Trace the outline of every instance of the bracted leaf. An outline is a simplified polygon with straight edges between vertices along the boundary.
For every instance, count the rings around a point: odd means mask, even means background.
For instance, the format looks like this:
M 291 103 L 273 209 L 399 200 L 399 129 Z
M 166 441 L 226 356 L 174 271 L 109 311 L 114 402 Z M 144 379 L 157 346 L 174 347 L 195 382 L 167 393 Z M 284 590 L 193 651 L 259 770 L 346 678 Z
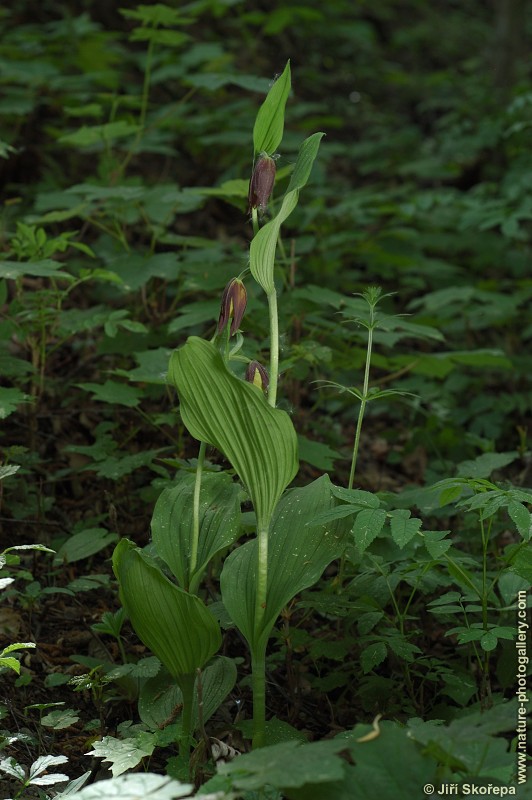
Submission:
M 253 648 L 267 640 L 280 612 L 294 596 L 317 581 L 328 564 L 342 554 L 351 524 L 342 519 L 332 520 L 327 523 L 312 524 L 314 520 L 337 503 L 331 492 L 329 476 L 325 475 L 305 487 L 294 489 L 285 495 L 279 503 L 272 520 L 269 537 L 268 556 L 268 582 L 266 606 L 260 630 L 255 630 L 254 614 L 255 608 L 257 558 L 257 540 L 253 540 L 238 548 L 226 559 L 221 576 L 222 600 L 234 621 Z
M 202 476 L 199 504 L 199 539 L 196 566 L 191 570 L 191 556 L 193 525 L 193 501 L 195 481 L 195 474 L 185 473 L 180 476 L 176 485 L 163 490 L 155 506 L 151 524 L 153 540 L 158 555 L 170 568 L 182 587 L 195 593 L 205 567 L 215 554 L 232 544 L 240 531 L 240 519 L 239 488 L 226 473 L 207 473 Z
M 170 360 L 169 375 L 179 394 L 181 417 L 192 436 L 218 448 L 231 463 L 243 482 L 253 502 L 259 527 L 267 525 L 272 513 L 284 490 L 296 474 L 298 465 L 296 432 L 287 413 L 270 407 L 260 389 L 235 377 L 226 367 L 220 354 L 214 345 L 197 337 L 190 337 L 185 345 L 174 352 Z
M 283 138 L 285 106 L 291 87 L 290 61 L 288 61 L 283 72 L 270 89 L 267 96 L 257 114 L 253 132 L 254 154 L 264 152 L 271 156 L 275 151 Z
M 261 228 L 251 242 L 250 251 L 250 269 L 253 276 L 268 295 L 275 291 L 274 282 L 274 265 L 277 242 L 281 226 L 297 205 L 300 190 L 307 183 L 313 163 L 316 157 L 323 133 L 319 132 L 314 134 L 304 141 L 300 149 L 292 177 L 280 209 L 276 217 Z
M 221 635 L 217 622 L 204 604 L 197 596 L 189 594 L 168 580 L 143 552 L 127 539 L 122 539 L 116 547 L 113 556 L 113 569 L 120 585 L 120 598 L 140 639 L 159 659 L 177 680 L 186 675 L 192 675 L 208 661 L 220 647 Z

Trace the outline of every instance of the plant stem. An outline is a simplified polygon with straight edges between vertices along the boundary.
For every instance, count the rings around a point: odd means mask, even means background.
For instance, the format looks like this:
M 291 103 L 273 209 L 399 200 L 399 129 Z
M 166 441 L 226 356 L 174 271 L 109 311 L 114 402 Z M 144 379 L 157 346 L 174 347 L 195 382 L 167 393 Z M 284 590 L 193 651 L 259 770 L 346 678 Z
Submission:
M 252 221 L 254 237 L 258 233 L 259 229 L 258 210 L 256 207 L 252 209 Z
M 267 637 L 261 637 L 264 614 L 266 606 L 267 596 L 268 562 L 268 544 L 269 524 L 259 524 L 257 532 L 258 550 L 256 592 L 254 619 L 254 640 L 251 647 L 252 659 L 253 714 L 253 747 L 259 747 L 264 745 L 265 729 L 265 656 Z
M 353 488 L 361 432 L 365 409 L 368 397 L 369 379 L 369 375 L 372 351 L 374 320 L 374 307 L 370 304 L 370 323 L 368 327 L 368 338 L 364 378 L 362 396 L 359 410 L 354 442 L 352 460 L 348 486 L 349 490 Z
M 265 669 L 266 640 L 258 645 L 252 648 L 252 679 L 253 701 L 253 732 L 252 745 L 253 749 L 265 746 L 265 688 L 266 684 Z
M 278 379 L 279 359 L 279 329 L 278 316 L 277 295 L 275 287 L 272 292 L 268 294 L 268 300 L 270 324 L 270 366 L 268 400 L 270 406 L 275 407 L 276 403 Z
M 183 707 L 181 719 L 181 730 L 178 739 L 179 756 L 186 761 L 189 759 L 192 730 L 192 715 L 194 694 L 195 674 L 188 674 L 186 675 L 181 675 L 179 679 L 179 685 L 181 689 L 183 698 Z
M 193 502 L 193 526 L 188 576 L 189 590 L 193 574 L 196 568 L 197 562 L 200 527 L 200 511 L 199 507 L 200 503 L 200 495 L 204 462 L 205 458 L 206 446 L 205 442 L 200 442 L 200 446 L 198 455 L 195 479 Z

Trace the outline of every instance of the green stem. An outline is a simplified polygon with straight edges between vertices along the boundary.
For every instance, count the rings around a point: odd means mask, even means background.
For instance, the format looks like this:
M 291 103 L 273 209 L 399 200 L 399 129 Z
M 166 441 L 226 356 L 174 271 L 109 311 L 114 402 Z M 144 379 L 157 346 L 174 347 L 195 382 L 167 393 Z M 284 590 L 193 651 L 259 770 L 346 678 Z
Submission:
M 203 469 L 205 458 L 206 446 L 206 442 L 200 442 L 200 446 L 198 455 L 195 479 L 193 502 L 193 527 L 188 576 L 189 580 L 189 589 L 193 573 L 197 565 L 198 547 L 199 543 L 200 525 L 200 495 Z
M 269 523 L 259 524 L 257 532 L 258 546 L 258 553 L 255 608 L 254 617 L 254 641 L 251 648 L 252 656 L 253 717 L 253 747 L 259 747 L 264 745 L 265 733 L 265 656 L 267 637 L 261 637 L 267 598 L 268 570 L 268 547 Z
M 268 401 L 271 407 L 275 407 L 277 394 L 279 362 L 279 326 L 278 317 L 277 294 L 275 288 L 268 295 L 268 300 L 270 324 L 270 369 L 269 380 Z
M 257 647 L 253 647 L 252 652 L 252 679 L 253 701 L 253 732 L 252 745 L 253 749 L 265 746 L 265 697 L 266 677 L 265 668 L 266 640 Z
M 374 322 L 373 307 L 370 306 L 370 324 L 368 327 L 368 340 L 363 388 L 357 423 L 353 448 L 353 452 L 348 486 L 349 490 L 353 488 L 355 472 L 356 466 L 363 420 L 368 397 L 369 379 L 369 375 L 372 351 L 373 333 Z
M 254 236 L 256 236 L 259 230 L 258 210 L 255 206 L 255 208 L 252 208 L 252 220 L 253 230 Z
M 181 689 L 183 698 L 183 707 L 181 719 L 181 730 L 178 739 L 179 756 L 185 761 L 189 760 L 192 731 L 192 715 L 194 695 L 195 677 L 194 673 L 186 675 L 181 675 L 179 679 L 179 685 Z

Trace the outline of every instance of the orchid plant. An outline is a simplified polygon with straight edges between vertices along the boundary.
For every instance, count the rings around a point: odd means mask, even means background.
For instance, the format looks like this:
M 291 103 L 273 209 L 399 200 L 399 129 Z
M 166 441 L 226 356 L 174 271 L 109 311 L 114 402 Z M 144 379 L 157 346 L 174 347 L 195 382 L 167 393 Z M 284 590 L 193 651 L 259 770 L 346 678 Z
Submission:
M 194 687 L 198 671 L 206 665 L 220 647 L 221 635 L 217 621 L 198 593 L 203 573 L 214 556 L 232 546 L 240 534 L 240 499 L 243 490 L 253 505 L 256 524 L 256 537 L 234 548 L 224 561 L 220 581 L 223 605 L 248 643 L 251 655 L 253 695 L 253 747 L 266 744 L 265 665 L 267 643 L 280 612 L 296 594 L 317 581 L 327 565 L 341 554 L 349 527 L 342 518 L 316 522 L 339 504 L 326 474 L 308 486 L 286 490 L 299 470 L 297 435 L 288 413 L 276 407 L 279 377 L 279 327 L 274 270 L 281 226 L 298 203 L 300 191 L 307 183 L 323 134 L 317 132 L 302 143 L 287 189 L 274 216 L 266 222 L 264 213 L 275 183 L 275 153 L 283 137 L 285 107 L 291 84 L 289 63 L 271 88 L 257 116 L 253 133 L 254 165 L 248 196 L 254 234 L 250 248 L 250 273 L 265 293 L 269 311 L 270 373 L 257 361 L 249 361 L 245 381 L 233 374 L 231 360 L 241 341 L 231 350 L 231 339 L 237 336 L 246 303 L 246 290 L 240 277 L 231 280 L 223 294 L 218 328 L 211 342 L 194 336 L 171 355 L 168 378 L 178 392 L 182 422 L 200 446 L 195 474 L 181 473 L 172 487 L 162 492 L 152 519 L 153 548 L 177 582 L 170 580 L 151 557 L 125 539 L 115 549 L 113 564 L 120 586 L 122 602 L 140 639 L 152 650 L 182 689 L 183 711 L 179 741 L 181 755 L 188 754 L 193 724 Z M 214 447 L 229 461 L 241 484 L 237 484 L 227 473 L 205 471 L 205 447 Z

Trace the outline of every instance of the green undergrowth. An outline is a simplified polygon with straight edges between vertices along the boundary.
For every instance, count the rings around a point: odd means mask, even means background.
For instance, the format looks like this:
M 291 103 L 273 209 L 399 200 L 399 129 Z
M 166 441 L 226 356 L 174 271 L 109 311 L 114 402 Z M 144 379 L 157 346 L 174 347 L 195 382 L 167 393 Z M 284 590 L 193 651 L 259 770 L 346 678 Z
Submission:
M 531 73 L 523 54 L 529 31 L 518 4 L 485 5 L 335 2 L 255 8 L 239 0 L 116 6 L 91 1 L 81 4 L 23 2 L 0 11 L 0 175 L 2 190 L 0 285 L 0 677 L 7 690 L 0 706 L 0 785 L 12 799 L 116 797 L 323 800 L 418 800 L 427 786 L 527 798 L 524 707 L 528 664 L 531 515 L 530 380 Z

